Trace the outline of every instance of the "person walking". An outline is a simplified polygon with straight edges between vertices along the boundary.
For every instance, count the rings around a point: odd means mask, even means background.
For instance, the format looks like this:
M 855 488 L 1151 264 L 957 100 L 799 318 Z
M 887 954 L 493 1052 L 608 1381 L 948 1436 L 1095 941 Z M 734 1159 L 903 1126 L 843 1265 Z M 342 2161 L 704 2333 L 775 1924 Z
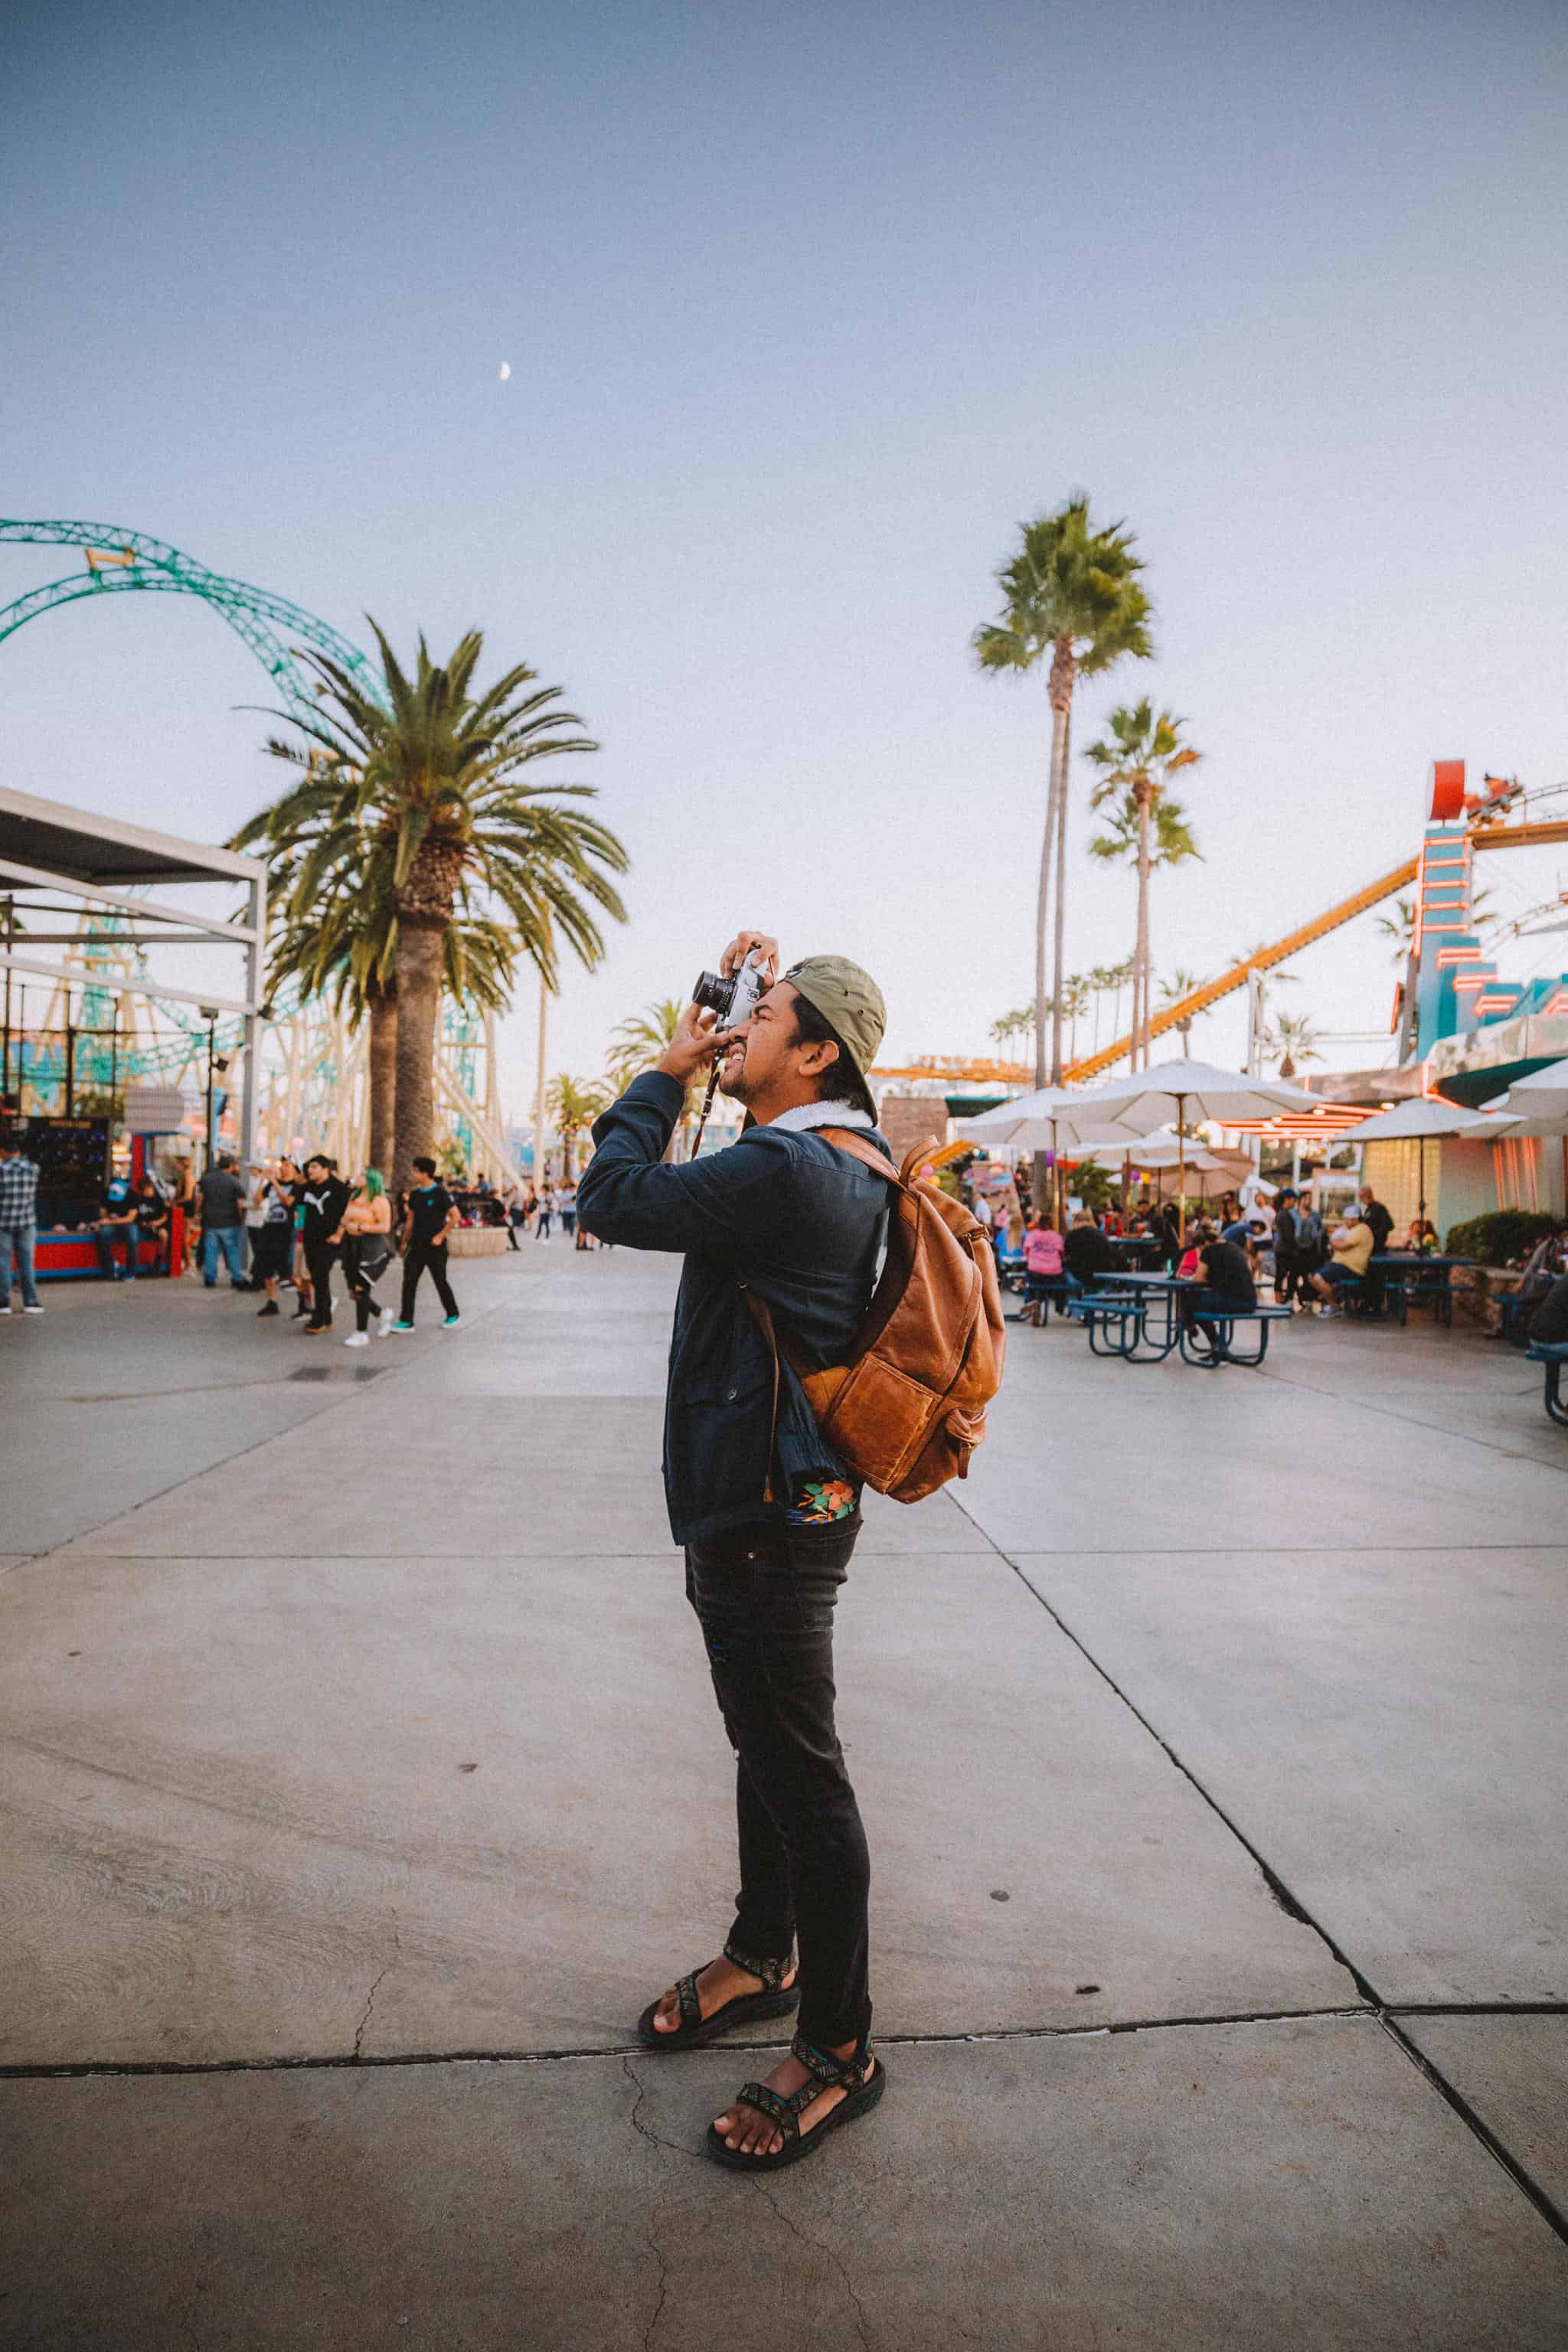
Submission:
M 246 1189 L 237 1173 L 232 1155 L 223 1154 L 203 1174 L 197 1185 L 203 1236 L 202 1255 L 204 1286 L 216 1287 L 218 1255 L 220 1250 L 234 1290 L 245 1288 L 242 1220 Z
M 555 1207 L 556 1197 L 553 1186 L 547 1178 L 538 1196 L 538 1212 L 534 1239 L 548 1245 L 551 1237 L 550 1229 Z
M 330 1328 L 332 1315 L 331 1271 L 338 1252 L 336 1241 L 350 1198 L 350 1187 L 336 1174 L 334 1163 L 325 1154 L 316 1153 L 307 1157 L 304 1171 L 305 1181 L 300 1196 L 302 1213 L 300 1232 L 310 1284 L 310 1308 L 304 1336 L 317 1336 Z
M 518 1236 L 519 1227 L 526 1227 L 527 1213 L 524 1192 L 520 1182 L 512 1188 L 507 1197 L 506 1213 L 509 1249 L 515 1252 L 521 1250 Z
M 570 1240 L 574 1238 L 576 1223 L 577 1204 L 577 1190 L 574 1181 L 569 1179 L 564 1183 L 559 1198 L 559 1209 L 563 1236 Z
M 870 2042 L 867 1840 L 834 1724 L 833 1614 L 860 1528 L 859 1487 L 823 1440 L 795 1368 L 846 1361 L 870 1301 L 888 1218 L 889 1185 L 814 1130 L 854 1128 L 890 1159 L 864 1081 L 886 1027 L 881 992 L 860 968 L 840 957 L 811 956 L 782 976 L 773 940 L 745 930 L 723 952 L 724 975 L 753 955 L 766 989 L 744 1029 L 721 1033 L 698 1005 L 689 1005 L 666 1052 L 594 1125 L 596 1151 L 579 1184 L 579 1213 L 602 1240 L 685 1255 L 668 1370 L 664 1459 L 667 1503 L 729 1742 L 737 1756 L 740 1902 L 721 1957 L 683 1977 L 642 2012 L 637 2038 L 651 2050 L 687 2049 L 742 2022 L 800 2009 L 790 2053 L 730 2105 L 707 2134 L 707 2154 L 729 2167 L 760 2172 L 794 2160 L 876 2105 L 887 2079 Z M 668 1165 L 663 1159 L 693 1080 L 719 1056 L 722 1089 L 752 1115 L 737 1143 L 708 1157 Z M 747 1299 L 764 1305 L 780 1338 L 774 1360 Z
M 14 1275 L 21 1288 L 23 1315 L 39 1315 L 45 1311 L 38 1303 L 35 1274 L 35 1250 L 37 1228 L 37 1198 L 40 1166 L 26 1154 L 19 1139 L 0 1139 L 0 1315 L 10 1316 Z
M 428 1269 L 445 1311 L 443 1328 L 451 1328 L 459 1323 L 459 1310 L 447 1276 L 447 1235 L 459 1223 L 458 1208 L 449 1192 L 438 1182 L 435 1160 L 423 1156 L 414 1160 L 414 1171 L 425 1181 L 410 1189 L 401 1238 L 405 1257 L 399 1319 L 391 1327 L 395 1333 L 410 1333 L 415 1328 L 416 1297 L 421 1275 Z
M 279 1286 L 289 1274 L 294 1233 L 295 1187 L 288 1179 L 298 1175 L 291 1161 L 258 1164 L 251 1207 L 259 1213 L 259 1222 L 254 1228 L 252 1267 L 256 1283 L 265 1290 L 265 1302 L 258 1311 L 258 1318 L 279 1316 Z
M 366 1348 L 373 1318 L 378 1336 L 385 1336 L 390 1327 L 373 1288 L 392 1260 L 392 1210 L 380 1171 L 367 1167 L 359 1190 L 349 1201 L 339 1234 L 345 1278 L 356 1308 L 356 1330 L 342 1342 L 349 1349 Z

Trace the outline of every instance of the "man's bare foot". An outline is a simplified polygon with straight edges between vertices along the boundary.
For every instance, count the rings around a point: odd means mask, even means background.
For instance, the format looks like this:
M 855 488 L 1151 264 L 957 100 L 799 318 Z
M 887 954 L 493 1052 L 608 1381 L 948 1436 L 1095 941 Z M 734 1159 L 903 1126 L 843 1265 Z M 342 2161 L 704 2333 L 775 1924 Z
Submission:
M 761 1992 L 764 1989 L 761 1979 L 739 1968 L 726 1957 L 721 1957 L 698 1973 L 696 1982 L 702 2020 L 706 2021 L 731 2000 Z M 680 2023 L 679 1992 L 672 1986 L 659 2000 L 654 2018 L 655 2032 L 668 2033 L 677 2031 Z M 796 1971 L 793 1964 L 781 1979 L 784 1990 L 794 1986 Z
M 772 2119 L 739 2102 L 714 2121 L 714 2128 L 728 2148 L 745 2155 L 762 2156 L 779 2153 L 784 2138 Z M 809 2070 L 792 2053 L 785 2056 L 769 2074 L 761 2078 L 765 2086 L 788 2099 L 813 2079 Z M 802 2137 L 821 2124 L 847 2094 L 839 2088 L 826 2088 L 803 2110 L 798 2120 Z M 844 2061 L 853 2057 L 857 2043 L 853 2041 L 831 2048 L 831 2054 Z M 860 2075 L 861 2083 L 869 2081 L 878 2062 L 869 2055 Z

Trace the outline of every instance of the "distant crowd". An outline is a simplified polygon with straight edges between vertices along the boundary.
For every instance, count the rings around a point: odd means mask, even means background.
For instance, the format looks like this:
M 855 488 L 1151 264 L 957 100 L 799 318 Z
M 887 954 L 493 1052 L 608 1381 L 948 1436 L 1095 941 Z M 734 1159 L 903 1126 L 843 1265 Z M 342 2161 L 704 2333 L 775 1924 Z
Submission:
M 1005 1192 L 998 1201 L 977 1190 L 972 1201 L 976 1217 L 992 1230 L 1001 1266 L 1022 1276 L 1024 1299 L 1016 1319 L 1037 1325 L 1104 1276 L 1137 1265 L 1164 1270 L 1193 1286 L 1185 1302 L 1191 1315 L 1257 1307 L 1262 1286 L 1295 1314 L 1329 1318 L 1381 1305 L 1381 1261 L 1391 1255 L 1431 1256 L 1439 1241 L 1431 1221 L 1418 1216 L 1399 1231 L 1389 1211 L 1364 1184 L 1335 1216 L 1325 1215 L 1309 1195 L 1288 1184 L 1269 1197 L 1260 1193 L 1244 1202 L 1234 1192 L 1222 1195 L 1215 1213 L 1189 1217 L 1184 1236 L 1173 1201 L 1136 1200 L 1125 1212 L 1117 1195 L 1098 1213 L 1081 1207 L 1059 1232 L 1049 1215 Z M 1568 1223 L 1539 1246 L 1526 1266 L 1510 1319 L 1510 1336 L 1568 1337 Z

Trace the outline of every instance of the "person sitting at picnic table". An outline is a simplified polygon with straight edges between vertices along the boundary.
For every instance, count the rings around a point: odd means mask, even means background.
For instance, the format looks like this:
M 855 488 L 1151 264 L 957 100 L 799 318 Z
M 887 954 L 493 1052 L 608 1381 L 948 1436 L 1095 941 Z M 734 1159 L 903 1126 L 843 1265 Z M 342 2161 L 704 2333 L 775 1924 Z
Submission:
M 1013 1319 L 1039 1326 L 1048 1318 L 1051 1286 L 1060 1282 L 1063 1272 L 1063 1244 L 1061 1235 L 1038 1213 L 1031 1211 L 1024 1237 L 1026 1273 L 1025 1306 Z
M 132 1184 L 124 1178 L 112 1178 L 107 1188 L 100 1217 L 92 1229 L 101 1273 L 114 1282 L 136 1280 L 137 1265 L 138 1211 Z M 117 1243 L 124 1246 L 126 1264 L 123 1276 L 116 1265 L 112 1250 Z
M 1190 1257 L 1194 1270 L 1182 1295 L 1182 1310 L 1190 1336 L 1199 1317 L 1254 1310 L 1258 1299 L 1248 1251 L 1215 1232 L 1212 1223 L 1203 1220 L 1193 1234 L 1193 1246 L 1181 1262 L 1184 1273 Z
M 1405 1231 L 1394 1245 L 1398 1251 L 1417 1254 L 1426 1254 L 1436 1248 L 1438 1237 L 1436 1227 L 1427 1220 L 1419 1217 L 1413 1219 Z
M 1332 1317 L 1338 1310 L 1335 1301 L 1363 1288 L 1373 1248 L 1373 1234 L 1357 1210 L 1347 1212 L 1346 1220 L 1329 1239 L 1330 1258 L 1311 1277 L 1311 1284 L 1320 1299 L 1320 1315 Z
M 1117 1256 L 1106 1234 L 1096 1223 L 1093 1214 L 1085 1208 L 1073 1213 L 1061 1252 L 1069 1288 L 1092 1288 L 1100 1277 L 1116 1267 Z
M 1529 1344 L 1556 1345 L 1568 1342 L 1568 1274 L 1560 1276 L 1531 1318 L 1529 1327 Z

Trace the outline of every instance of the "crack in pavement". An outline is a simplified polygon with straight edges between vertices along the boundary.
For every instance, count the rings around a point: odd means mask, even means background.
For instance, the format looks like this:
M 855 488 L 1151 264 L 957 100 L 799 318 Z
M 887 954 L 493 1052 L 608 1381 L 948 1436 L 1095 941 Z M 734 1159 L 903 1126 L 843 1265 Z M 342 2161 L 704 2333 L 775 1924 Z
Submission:
M 650 2218 L 645 2235 L 645 2242 L 657 2262 L 658 2270 L 657 2299 L 653 2312 L 643 2336 L 643 2352 L 649 2352 L 653 2336 L 659 2324 L 666 2303 L 668 2289 L 668 2273 L 665 2259 L 654 2232 Z
M 370 1987 L 364 2009 L 354 2035 L 353 2063 L 363 2063 L 363 2041 L 373 2011 L 376 1995 L 386 1977 L 400 1960 L 400 1935 L 395 1912 L 393 1916 L 393 1953 Z
M 696 2159 L 699 2152 L 665 2138 L 642 2121 L 640 2112 L 643 2102 L 649 2095 L 636 2073 L 629 2054 L 621 2053 L 623 2071 L 637 2093 L 630 2120 L 638 2135 L 656 2147 L 668 2149 L 676 2154 Z
M 752 2175 L 752 2185 L 778 2220 L 799 2242 L 826 2258 L 837 2272 L 854 2311 L 856 2328 L 864 2352 L 873 2352 L 867 2331 L 867 2315 L 849 2273 L 837 2251 L 826 2242 L 810 2237 L 781 2207 L 763 2179 Z

